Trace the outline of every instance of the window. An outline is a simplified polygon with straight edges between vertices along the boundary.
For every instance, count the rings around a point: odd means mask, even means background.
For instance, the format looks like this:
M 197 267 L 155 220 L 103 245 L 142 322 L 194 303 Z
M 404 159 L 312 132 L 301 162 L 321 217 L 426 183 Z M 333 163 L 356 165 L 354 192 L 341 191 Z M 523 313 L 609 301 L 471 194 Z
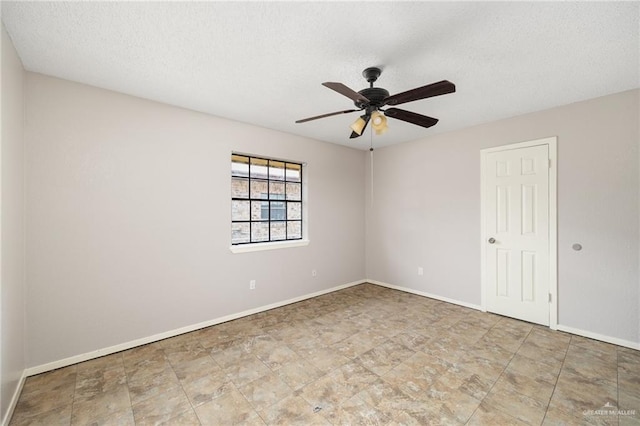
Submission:
M 302 212 L 302 164 L 278 160 L 236 154 L 232 154 L 231 164 L 232 180 L 231 192 L 232 204 L 232 245 L 303 239 Z

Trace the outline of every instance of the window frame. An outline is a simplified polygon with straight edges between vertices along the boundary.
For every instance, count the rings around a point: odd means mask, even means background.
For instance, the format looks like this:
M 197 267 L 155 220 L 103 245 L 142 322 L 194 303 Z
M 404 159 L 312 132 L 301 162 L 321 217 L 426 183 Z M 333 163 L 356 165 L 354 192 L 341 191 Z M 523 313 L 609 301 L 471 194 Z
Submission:
M 230 250 L 235 253 L 301 246 L 309 245 L 307 221 L 307 162 L 287 160 L 259 155 L 231 152 L 231 161 L 233 166 L 235 156 L 246 157 L 248 169 L 246 176 L 237 174 L 234 175 L 233 168 L 230 174 L 231 204 L 230 208 L 231 220 Z M 249 223 L 249 241 L 243 242 L 233 242 L 233 226 L 237 223 Z M 241 220 L 233 220 L 233 203 L 237 201 L 249 202 L 249 218 Z M 252 219 L 252 205 L 256 202 L 269 202 L 268 219 Z M 267 223 L 268 235 L 267 240 L 259 241 L 251 241 L 254 223 Z M 246 179 L 248 192 L 246 197 L 234 196 L 233 189 L 234 182 L 236 178 Z M 272 202 L 284 202 L 285 219 L 273 219 L 270 211 Z M 252 160 L 266 163 L 266 177 L 261 177 L 252 176 L 251 170 Z M 285 230 L 284 239 L 272 240 L 272 223 L 285 223 Z M 257 199 L 251 191 L 253 181 L 266 182 L 267 191 L 266 196 L 262 193 Z M 300 199 L 287 200 L 287 184 L 299 184 L 300 190 Z M 282 179 L 273 179 L 271 172 L 270 162 L 284 163 Z M 288 219 L 288 202 L 299 203 L 300 214 L 299 219 Z M 278 182 L 284 184 L 284 193 L 278 198 L 273 197 L 270 191 L 272 182 Z M 299 167 L 299 180 L 292 180 L 287 178 L 287 163 Z M 299 223 L 300 231 L 300 237 L 289 238 L 289 223 Z

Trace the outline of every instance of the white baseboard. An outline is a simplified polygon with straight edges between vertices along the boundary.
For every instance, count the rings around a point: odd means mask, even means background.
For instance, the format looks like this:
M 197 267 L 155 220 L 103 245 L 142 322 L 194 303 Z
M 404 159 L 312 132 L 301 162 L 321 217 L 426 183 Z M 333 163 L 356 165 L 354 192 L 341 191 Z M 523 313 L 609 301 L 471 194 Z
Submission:
M 418 295 L 441 301 L 465 307 L 477 310 L 483 310 L 481 306 L 448 298 L 417 290 L 401 286 L 394 285 L 387 283 L 375 280 L 367 279 L 365 281 L 373 284 Z
M 18 400 L 23 388 L 27 375 L 26 370 L 23 370 L 17 386 L 14 392 L 5 414 L 2 420 L 2 426 L 8 426 L 12 416 L 17 404 Z
M 558 324 L 557 326 L 557 330 L 592 339 L 616 345 L 633 349 L 640 350 L 640 343 L 638 343 L 622 339 L 604 335 L 596 333 Z
M 622 339 L 596 333 L 558 324 L 554 329 L 576 335 L 616 345 L 633 349 L 640 350 L 640 343 L 638 343 Z M 404 287 L 390 284 L 374 280 L 367 279 L 366 282 L 397 290 L 419 295 L 477 310 L 483 310 L 481 306 L 455 300 Z
M 349 283 L 275 303 L 248 310 L 169 331 L 138 339 L 117 345 L 108 347 L 44 364 L 28 368 L 24 371 L 26 376 L 31 376 L 56 369 L 126 350 L 172 337 L 218 324 L 240 318 L 283 306 L 326 294 L 367 282 L 366 280 L 359 280 Z
M 122 351 L 146 344 L 151 343 L 218 324 L 258 313 L 315 297 L 364 283 L 369 283 L 430 298 L 476 310 L 483 311 L 481 306 L 428 293 L 371 279 L 363 279 L 294 298 L 218 318 L 127 342 L 117 345 L 93 351 L 52 362 L 28 368 L 24 371 L 18 388 L 12 399 L 8 413 L 13 411 L 26 377 L 31 376 Z M 558 330 L 629 348 L 640 350 L 640 343 L 638 343 L 564 326 L 558 325 Z M 2 424 L 4 426 L 10 417 L 5 416 Z

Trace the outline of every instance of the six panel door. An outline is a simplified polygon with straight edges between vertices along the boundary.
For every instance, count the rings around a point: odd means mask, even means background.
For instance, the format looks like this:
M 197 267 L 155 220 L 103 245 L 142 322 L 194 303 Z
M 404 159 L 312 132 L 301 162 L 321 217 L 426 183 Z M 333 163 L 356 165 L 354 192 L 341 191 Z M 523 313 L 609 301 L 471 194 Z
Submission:
M 488 311 L 519 319 L 549 326 L 549 165 L 548 144 L 489 153 L 486 157 L 484 175 L 486 250 L 486 307 Z

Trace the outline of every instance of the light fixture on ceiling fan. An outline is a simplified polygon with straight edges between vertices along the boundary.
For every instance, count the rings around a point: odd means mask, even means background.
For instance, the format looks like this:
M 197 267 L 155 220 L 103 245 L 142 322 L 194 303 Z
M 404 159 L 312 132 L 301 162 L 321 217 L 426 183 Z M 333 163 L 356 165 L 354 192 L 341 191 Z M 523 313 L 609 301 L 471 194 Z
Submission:
M 377 110 L 373 112 L 371 117 L 372 127 L 376 133 L 376 135 L 380 135 L 384 133 L 388 130 L 387 120 L 385 116 L 381 112 Z
M 384 133 L 388 130 L 388 126 L 386 117 L 379 111 L 375 109 L 370 115 L 366 114 L 358 118 L 350 127 L 354 133 L 355 133 L 359 136 L 363 133 L 364 129 L 369 121 L 371 121 L 373 130 L 375 131 L 376 135 L 380 135 Z
M 345 110 L 297 120 L 296 123 L 301 123 L 331 116 L 359 111 L 365 111 L 350 127 L 352 131 L 350 138 L 356 138 L 362 135 L 367 125 L 371 120 L 373 129 L 379 136 L 388 130 L 387 117 L 393 118 L 427 128 L 435 125 L 439 121 L 437 119 L 412 112 L 392 107 L 385 109 L 381 108 L 387 105 L 395 105 L 455 92 L 455 85 L 447 80 L 441 81 L 390 96 L 386 89 L 378 87 L 373 87 L 373 84 L 381 74 L 381 69 L 376 67 L 369 67 L 364 70 L 362 74 L 370 84 L 369 87 L 356 92 L 341 83 L 333 82 L 321 83 L 325 86 L 353 100 L 355 105 L 358 109 Z

